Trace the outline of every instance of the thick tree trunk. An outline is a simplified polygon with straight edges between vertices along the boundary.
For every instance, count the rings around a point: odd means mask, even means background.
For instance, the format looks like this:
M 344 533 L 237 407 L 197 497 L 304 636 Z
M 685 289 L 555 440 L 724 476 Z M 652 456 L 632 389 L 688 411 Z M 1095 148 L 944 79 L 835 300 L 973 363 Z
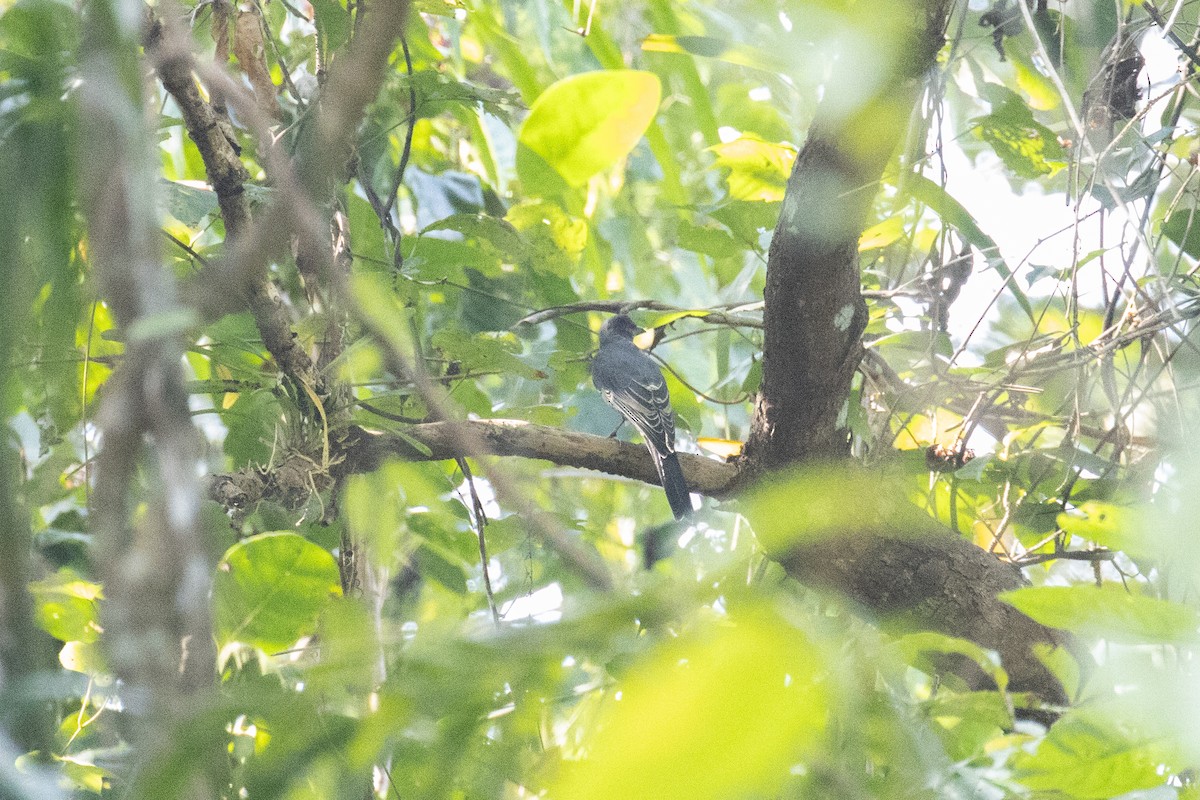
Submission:
M 746 452 L 752 469 L 768 470 L 794 463 L 842 457 L 850 452 L 846 413 L 851 382 L 861 354 L 860 340 L 868 314 L 859 289 L 858 242 L 885 166 L 906 134 L 911 113 L 923 91 L 925 74 L 934 66 L 951 4 L 945 0 L 926 0 L 924 15 L 918 3 L 898 2 L 886 13 L 873 7 L 863 12 L 873 18 L 859 20 L 859 30 L 874 37 L 868 44 L 878 58 L 862 66 L 862 74 L 855 76 L 854 87 L 873 87 L 872 93 L 853 108 L 833 93 L 848 82 L 833 84 L 795 161 L 770 249 L 765 286 L 763 377 Z
M 841 458 L 850 454 L 847 415 L 852 380 L 862 352 L 860 338 L 866 322 L 866 307 L 860 293 L 858 241 L 884 169 L 905 135 L 910 114 L 923 92 L 923 77 L 935 64 L 951 4 L 945 0 L 925 0 L 924 4 L 896 3 L 897 8 L 883 15 L 876 6 L 865 12 L 889 19 L 873 28 L 880 38 L 875 65 L 885 73 L 860 75 L 863 85 L 875 84 L 871 97 L 847 114 L 843 98 L 828 95 L 796 160 L 770 250 L 765 287 L 763 376 L 743 466 L 750 475 Z M 883 619 L 903 618 L 907 624 L 965 638 L 1000 653 L 1014 689 L 1032 691 L 1049 702 L 1064 702 L 1063 689 L 1033 654 L 1035 645 L 1066 645 L 1065 635 L 1038 624 L 996 599 L 996 593 L 1022 585 L 1020 571 L 931 523 L 919 530 L 858 529 L 792 548 L 779 559 L 793 578 L 844 595 L 870 616 Z M 781 509 L 803 527 L 803 509 Z

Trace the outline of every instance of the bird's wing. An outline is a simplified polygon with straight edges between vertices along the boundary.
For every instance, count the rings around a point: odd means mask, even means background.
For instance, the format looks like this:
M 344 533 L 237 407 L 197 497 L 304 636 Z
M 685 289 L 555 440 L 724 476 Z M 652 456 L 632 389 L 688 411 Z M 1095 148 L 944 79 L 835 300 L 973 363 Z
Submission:
M 652 380 L 631 380 L 619 389 L 607 388 L 602 390 L 603 398 L 636 427 L 646 440 L 661 456 L 674 451 L 674 415 L 669 404 L 669 394 L 665 382 L 660 376 Z

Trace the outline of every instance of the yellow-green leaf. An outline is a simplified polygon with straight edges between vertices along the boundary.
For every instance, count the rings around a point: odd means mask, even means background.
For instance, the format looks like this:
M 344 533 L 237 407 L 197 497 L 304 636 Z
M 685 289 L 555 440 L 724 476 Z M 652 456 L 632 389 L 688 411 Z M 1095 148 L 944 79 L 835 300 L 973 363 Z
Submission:
M 829 706 L 812 644 L 804 635 L 770 612 L 756 609 L 730 622 L 712 623 L 665 644 L 645 662 L 632 669 L 603 711 L 591 736 L 585 743 L 586 759 L 566 765 L 549 796 L 579 800 L 611 800 L 615 798 L 654 798 L 658 800 L 774 796 L 797 760 L 803 757 L 822 737 Z
M 1193 608 L 1165 600 L 1134 594 L 1117 584 L 1107 584 L 1102 587 L 1087 585 L 1026 587 L 998 595 L 1001 599 L 1041 624 L 1096 636 L 1112 641 L 1138 644 L 1195 642 L 1200 624 L 1200 614 Z
M 567 187 L 579 186 L 632 151 L 655 117 L 661 100 L 661 83 L 654 73 L 635 70 L 602 70 L 564 78 L 546 89 L 534 103 L 518 135 L 517 172 L 526 190 L 536 194 L 554 194 Z
M 731 199 L 749 201 L 776 202 L 783 199 L 787 180 L 796 156 L 795 149 L 785 144 L 768 142 L 752 136 L 744 136 L 736 140 L 709 148 L 716 156 L 715 166 L 729 170 L 727 180 Z
M 1111 720 L 1093 712 L 1079 711 L 1065 717 L 1055 724 L 1033 754 L 1020 754 L 1015 763 L 1017 774 L 1025 788 L 1038 791 L 1062 792 L 1064 796 L 1079 798 L 1106 798 L 1165 784 L 1161 774 L 1155 746 L 1151 743 L 1126 735 Z
M 1108 548 L 1126 551 L 1138 556 L 1144 548 L 1142 529 L 1136 510 L 1100 501 L 1088 501 L 1080 504 L 1074 512 L 1058 514 L 1057 523 L 1066 533 Z
M 99 622 L 99 601 L 103 595 L 99 584 L 84 580 L 71 570 L 65 568 L 44 579 L 30 583 L 28 587 L 35 600 L 37 622 L 41 628 L 55 637 L 66 642 L 75 641 L 88 643 L 96 641 L 102 631 Z
M 324 549 L 291 532 L 270 532 L 247 538 L 230 548 L 219 563 L 213 582 L 214 620 L 218 645 L 223 649 L 234 642 L 251 645 L 270 653 L 289 647 L 302 637 L 314 633 L 319 615 L 331 598 L 341 595 L 339 571 L 333 556 Z

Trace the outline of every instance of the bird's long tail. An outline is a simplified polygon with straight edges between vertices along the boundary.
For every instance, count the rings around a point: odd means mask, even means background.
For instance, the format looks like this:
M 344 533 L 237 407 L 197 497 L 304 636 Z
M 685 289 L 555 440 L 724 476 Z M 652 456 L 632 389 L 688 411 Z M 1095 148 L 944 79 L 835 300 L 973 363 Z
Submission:
M 685 479 L 676 454 L 672 452 L 667 454 L 658 464 L 661 482 L 666 494 L 670 506 L 675 518 L 680 519 L 694 510 L 692 503 L 688 486 Z

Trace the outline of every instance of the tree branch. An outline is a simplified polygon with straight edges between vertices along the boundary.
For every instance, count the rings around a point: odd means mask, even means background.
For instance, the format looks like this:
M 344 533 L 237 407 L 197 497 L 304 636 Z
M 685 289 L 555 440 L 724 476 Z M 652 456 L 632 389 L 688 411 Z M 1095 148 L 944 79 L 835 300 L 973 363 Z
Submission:
M 83 125 L 81 181 L 89 228 L 88 259 L 127 343 L 125 356 L 107 384 L 97 420 L 103 433 L 90 515 L 97 541 L 106 597 L 103 607 L 107 653 L 123 685 L 121 696 L 134 740 L 142 745 L 139 767 L 157 757 L 155 734 L 171 726 L 183 713 L 205 704 L 213 689 L 216 657 L 208 608 L 211 564 L 200 531 L 199 434 L 192 425 L 182 368 L 183 346 L 181 331 L 190 319 L 177 301 L 173 276 L 163 263 L 154 194 L 157 157 L 143 121 L 142 87 L 129 77 L 142 73 L 137 58 L 137 31 L 125 29 L 114 3 L 96 2 L 86 15 L 79 98 Z M 130 517 L 134 503 L 144 499 L 132 491 L 140 469 L 147 472 L 146 510 L 136 522 Z M 189 797 L 212 796 L 203 778 L 188 779 Z
M 839 592 L 871 616 L 886 619 L 901 617 L 912 624 L 968 639 L 1000 652 L 1015 691 L 1030 691 L 1051 702 L 1064 702 L 1062 689 L 1032 652 L 1035 644 L 1058 647 L 1070 642 L 1062 633 L 1038 625 L 994 598 L 996 593 L 1022 585 L 1019 570 L 945 530 L 916 516 L 896 522 L 892 529 L 856 529 L 843 536 L 828 536 L 815 545 L 796 547 L 778 558 L 790 575 L 803 582 Z M 644 447 L 629 442 L 538 425 L 519 420 L 490 419 L 416 424 L 394 433 L 379 433 L 352 426 L 335 446 L 333 478 L 373 471 L 389 457 L 411 461 L 450 460 L 462 455 L 463 440 L 479 443 L 488 453 L 503 457 L 533 458 L 564 466 L 593 470 L 657 485 L 658 476 Z M 270 472 L 252 468 L 213 477 L 208 494 L 229 509 L 242 510 L 265 498 L 291 506 L 304 501 L 312 485 L 307 472 L 313 461 L 300 457 L 294 465 L 286 458 Z M 749 475 L 743 464 L 725 463 L 694 454 L 680 453 L 680 461 L 692 491 L 719 498 L 739 493 Z
M 179 108 L 187 131 L 200 153 L 208 180 L 216 195 L 227 237 L 234 238 L 247 228 L 251 219 L 249 202 L 243 188 L 250 176 L 240 159 L 240 151 L 231 123 L 226 115 L 217 111 L 200 93 L 194 74 L 196 64 L 187 44 L 168 40 L 164 23 L 148 8 L 143 39 L 147 55 L 155 66 L 160 80 Z
M 851 600 L 872 617 L 962 638 L 998 652 L 1010 679 L 1010 691 L 1031 692 L 1049 703 L 1065 704 L 1068 700 L 1060 684 L 1035 655 L 1035 646 L 1072 647 L 1070 636 L 1037 623 L 996 598 L 997 593 L 1018 588 L 1026 583 L 1019 569 L 949 532 L 931 524 L 920 530 L 858 530 L 849 535 L 825 539 L 815 544 L 796 547 L 781 561 L 789 575 L 806 584 L 831 590 Z M 977 685 L 983 674 L 969 670 L 966 678 Z
M 171 32 L 158 18 L 150 18 L 144 40 L 165 88 L 179 104 L 189 135 L 200 150 L 208 178 L 218 198 L 227 232 L 227 258 L 202 270 L 193 283 L 204 288 L 197 304 L 206 318 L 214 318 L 247 304 L 251 310 L 264 343 L 282 372 L 324 397 L 327 393 L 323 379 L 295 337 L 288 314 L 273 292 L 267 271 L 270 261 L 285 253 L 294 234 L 328 248 L 329 237 L 324 217 L 315 210 L 326 202 L 349 159 L 355 130 L 368 104 L 379 92 L 390 56 L 407 20 L 408 2 L 391 0 L 372 6 L 371 21 L 339 57 L 305 128 L 312 131 L 301 143 L 295 164 L 275 151 L 266 122 L 252 98 L 216 69 L 205 74 L 232 102 L 240 100 L 239 115 L 254 124 L 274 180 L 276 195 L 252 225 L 244 187 L 247 175 L 241 163 L 232 127 L 198 92 L 194 73 L 200 70 L 186 44 L 167 38 Z
M 567 431 L 517 420 L 491 419 L 425 423 L 404 428 L 402 434 L 372 433 L 360 428 L 352 429 L 346 453 L 346 469 L 353 472 L 368 472 L 388 457 L 410 460 L 449 460 L 462 455 L 459 445 L 463 431 L 482 444 L 490 454 L 546 460 L 558 465 L 593 470 L 657 485 L 659 479 L 653 463 L 644 446 L 612 438 Z M 738 466 L 693 454 L 679 453 L 680 462 L 692 491 L 714 497 L 728 497 L 737 485 L 742 472 Z M 430 451 L 425 454 L 412 445 L 414 440 Z

